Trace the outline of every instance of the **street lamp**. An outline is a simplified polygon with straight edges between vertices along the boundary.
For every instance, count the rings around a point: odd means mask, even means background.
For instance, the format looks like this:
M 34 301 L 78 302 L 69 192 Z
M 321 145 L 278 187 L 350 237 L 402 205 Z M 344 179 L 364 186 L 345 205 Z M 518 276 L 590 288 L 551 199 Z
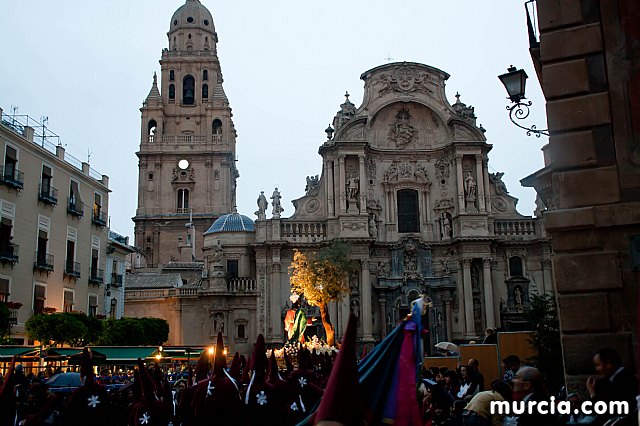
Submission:
M 532 101 L 524 102 L 525 96 L 526 80 L 528 77 L 525 71 L 521 69 L 517 69 L 512 65 L 507 69 L 507 73 L 498 76 L 505 88 L 513 105 L 505 107 L 509 112 L 509 118 L 515 125 L 527 131 L 527 136 L 534 134 L 538 138 L 542 135 L 549 136 L 548 129 L 539 130 L 535 124 L 530 127 L 525 127 L 514 120 L 525 120 L 529 115 L 530 111 L 529 107 L 532 105 Z

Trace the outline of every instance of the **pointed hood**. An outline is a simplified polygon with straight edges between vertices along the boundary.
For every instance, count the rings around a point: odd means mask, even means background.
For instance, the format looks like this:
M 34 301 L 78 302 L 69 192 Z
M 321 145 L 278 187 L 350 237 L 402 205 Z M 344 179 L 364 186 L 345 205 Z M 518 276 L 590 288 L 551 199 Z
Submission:
M 208 378 L 209 366 L 209 357 L 208 350 L 205 348 L 202 352 L 198 361 L 195 368 L 195 379 L 196 383 Z
M 250 380 L 250 371 L 252 362 L 252 358 L 250 356 L 247 361 L 245 363 L 243 371 L 241 378 L 241 383 L 244 385 L 248 385 Z
M 240 352 L 235 352 L 232 362 L 230 367 L 229 374 L 234 380 L 239 381 L 241 377 L 241 359 L 239 353 Z
M 338 355 L 321 402 L 315 417 L 315 422 L 328 421 L 336 422 L 350 426 L 363 424 L 364 413 L 358 377 L 356 352 L 357 318 L 351 313 Z
M 83 350 L 82 357 L 80 363 L 80 372 L 81 378 L 85 378 L 85 384 L 89 385 L 93 382 L 94 378 L 93 365 L 93 354 L 89 348 L 85 347 Z
M 294 370 L 294 366 L 292 362 L 291 358 L 288 354 L 286 350 L 284 352 L 284 357 L 285 361 L 286 369 L 287 374 L 289 374 Z
M 219 332 L 217 338 L 215 353 L 214 370 L 214 374 L 216 377 L 220 377 L 224 375 L 223 370 L 226 366 L 226 356 L 224 353 L 224 344 L 223 337 L 221 332 Z
M 266 347 L 264 337 L 261 333 L 257 339 L 254 349 L 252 357 L 254 376 L 253 381 L 264 381 L 267 364 Z
M 138 358 L 137 363 L 140 376 L 141 390 L 142 391 L 141 396 L 141 400 L 157 400 L 157 392 L 155 383 L 151 376 L 142 359 Z

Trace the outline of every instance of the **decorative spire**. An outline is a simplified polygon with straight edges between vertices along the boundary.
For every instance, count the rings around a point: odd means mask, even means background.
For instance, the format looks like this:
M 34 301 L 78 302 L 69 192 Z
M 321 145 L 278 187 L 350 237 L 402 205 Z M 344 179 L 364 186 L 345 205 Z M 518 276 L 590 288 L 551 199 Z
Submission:
M 153 82 L 152 87 L 144 103 L 147 104 L 151 101 L 156 101 L 161 103 L 162 99 L 157 85 L 157 76 L 156 72 L 154 72 L 153 77 Z

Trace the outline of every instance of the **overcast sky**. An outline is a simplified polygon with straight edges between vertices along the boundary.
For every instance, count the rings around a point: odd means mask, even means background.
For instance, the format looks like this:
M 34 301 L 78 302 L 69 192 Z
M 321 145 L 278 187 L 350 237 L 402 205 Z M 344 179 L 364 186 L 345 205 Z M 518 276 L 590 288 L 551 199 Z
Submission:
M 508 103 L 505 91 L 497 78 L 511 63 L 526 70 L 530 78 L 526 96 L 534 102 L 531 122 L 545 129 L 544 103 L 528 51 L 528 41 L 524 0 L 452 0 L 448 2 L 428 0 L 408 0 L 401 2 L 371 0 L 333 1 L 202 1 L 212 13 L 219 39 L 218 52 L 224 77 L 224 87 L 231 104 L 238 136 L 238 211 L 253 218 L 260 189 L 270 194 L 276 184 L 282 191 L 285 218 L 294 212 L 290 201 L 304 195 L 305 176 L 321 174 L 321 159 L 316 151 L 326 139 L 325 130 L 349 91 L 353 104 L 361 104 L 363 83 L 358 77 L 365 71 L 389 61 L 414 61 L 439 68 L 452 75 L 447 83 L 447 98 L 454 103 L 457 90 L 465 104 L 474 106 L 478 121 L 487 129 L 486 136 L 493 149 L 490 154 L 490 170 L 507 172 L 503 178 L 511 194 L 520 199 L 518 206 L 520 213 L 530 216 L 534 209 L 535 191 L 520 187 L 519 180 L 542 167 L 542 148 L 547 138 L 529 137 L 510 123 L 505 107 Z M 0 106 L 10 115 L 12 106 L 19 106 L 18 113 L 37 119 L 47 115 L 50 129 L 59 135 L 69 152 L 85 162 L 89 150 L 91 167 L 110 177 L 110 210 L 112 230 L 132 236 L 137 197 L 137 151 L 139 147 L 140 107 L 151 86 L 153 71 L 160 72 L 159 62 L 172 14 L 184 1 L 154 0 L 112 0 L 101 2 L 73 0 L 4 1 L 0 15 Z

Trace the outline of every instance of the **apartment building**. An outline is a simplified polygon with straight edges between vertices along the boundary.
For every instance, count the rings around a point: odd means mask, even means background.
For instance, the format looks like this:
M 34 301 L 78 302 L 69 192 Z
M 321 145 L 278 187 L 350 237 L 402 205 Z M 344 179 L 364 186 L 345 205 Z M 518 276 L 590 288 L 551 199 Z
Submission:
M 94 171 L 87 162 L 82 162 L 65 151 L 57 136 L 44 125 L 25 115 L 7 115 L 0 109 L 0 219 L 0 301 L 10 302 L 12 322 L 11 337 L 21 343 L 27 343 L 25 323 L 32 315 L 45 311 L 80 311 L 92 316 L 102 313 L 105 278 L 106 251 L 108 242 L 108 216 L 109 178 Z

